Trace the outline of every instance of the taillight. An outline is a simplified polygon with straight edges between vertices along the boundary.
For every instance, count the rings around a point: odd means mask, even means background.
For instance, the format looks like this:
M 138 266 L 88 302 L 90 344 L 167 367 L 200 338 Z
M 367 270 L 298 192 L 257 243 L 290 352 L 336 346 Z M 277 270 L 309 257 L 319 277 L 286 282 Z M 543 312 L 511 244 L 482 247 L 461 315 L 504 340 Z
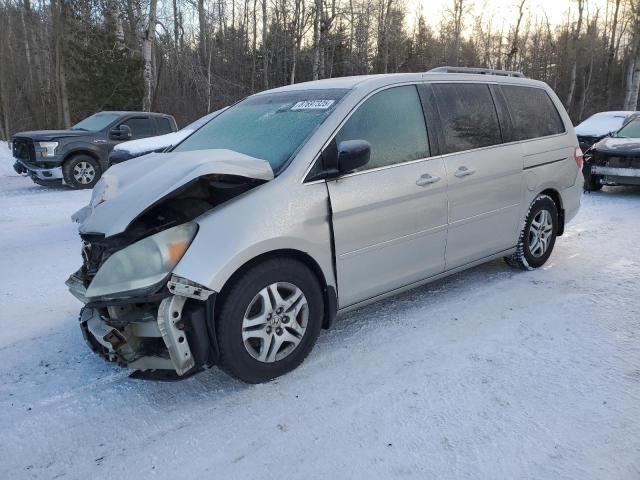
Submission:
M 576 163 L 579 169 L 580 168 L 581 169 L 583 165 L 583 153 L 580 147 L 574 147 L 574 158 Z

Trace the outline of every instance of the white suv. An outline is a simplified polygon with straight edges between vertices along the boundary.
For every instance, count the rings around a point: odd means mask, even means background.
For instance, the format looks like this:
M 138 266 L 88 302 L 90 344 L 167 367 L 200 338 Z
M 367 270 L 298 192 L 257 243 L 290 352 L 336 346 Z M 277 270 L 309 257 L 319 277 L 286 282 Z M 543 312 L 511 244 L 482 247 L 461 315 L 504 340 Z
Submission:
M 107 359 L 140 371 L 167 371 L 182 377 L 215 363 L 245 382 L 264 382 L 296 368 L 310 352 L 322 328 L 329 328 L 337 314 L 502 256 L 511 265 L 529 270 L 545 264 L 566 224 L 579 210 L 582 187 L 580 171 L 582 156 L 572 124 L 556 95 L 546 84 L 506 72 L 473 70 L 466 74 L 444 69 L 435 72 L 340 78 L 293 85 L 256 94 L 232 106 L 168 152 L 148 155 L 110 168 L 94 190 L 90 212 L 79 228 L 83 243 L 83 267 L 67 281 L 71 291 L 86 304 L 81 315 L 81 326 L 89 345 Z

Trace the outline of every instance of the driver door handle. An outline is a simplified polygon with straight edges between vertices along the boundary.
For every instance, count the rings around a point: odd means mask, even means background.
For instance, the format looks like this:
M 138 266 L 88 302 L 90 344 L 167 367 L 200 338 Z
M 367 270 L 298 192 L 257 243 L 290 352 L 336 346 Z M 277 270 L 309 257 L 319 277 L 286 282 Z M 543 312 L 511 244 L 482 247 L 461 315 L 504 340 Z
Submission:
M 422 175 L 416 181 L 416 185 L 421 186 L 425 186 L 438 182 L 441 178 L 437 176 L 433 176 L 427 173 L 426 173 Z
M 475 174 L 475 170 L 472 170 L 465 166 L 460 166 L 456 172 L 454 174 L 456 177 L 461 178 Z

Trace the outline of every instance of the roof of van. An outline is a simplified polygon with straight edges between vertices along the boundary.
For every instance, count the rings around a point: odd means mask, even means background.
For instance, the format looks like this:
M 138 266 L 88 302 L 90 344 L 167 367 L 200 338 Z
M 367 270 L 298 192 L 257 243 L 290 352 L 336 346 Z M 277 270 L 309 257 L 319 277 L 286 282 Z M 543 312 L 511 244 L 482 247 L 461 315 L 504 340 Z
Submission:
M 142 114 L 151 116 L 170 117 L 171 117 L 171 115 L 163 113 L 154 112 L 134 111 L 100 111 L 99 114 L 106 114 L 129 115 L 133 115 Z
M 387 84 L 428 80 L 471 81 L 485 83 L 492 83 L 515 84 L 538 86 L 546 86 L 545 82 L 522 77 L 508 77 L 496 75 L 489 75 L 462 73 L 437 73 L 422 72 L 418 73 L 405 73 L 383 74 L 366 75 L 332 78 L 299 83 L 285 86 L 259 93 L 257 94 L 301 90 L 324 89 L 352 89 L 358 86 L 363 86 L 369 84 L 374 84 L 380 86 Z

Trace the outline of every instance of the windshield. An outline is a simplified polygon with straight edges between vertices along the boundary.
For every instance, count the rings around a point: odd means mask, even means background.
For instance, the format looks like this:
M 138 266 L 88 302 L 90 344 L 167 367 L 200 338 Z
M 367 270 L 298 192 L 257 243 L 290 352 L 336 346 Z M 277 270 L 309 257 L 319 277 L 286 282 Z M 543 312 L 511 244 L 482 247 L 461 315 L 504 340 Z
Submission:
M 640 119 L 634 119 L 628 123 L 615 134 L 616 137 L 629 138 L 640 138 Z
M 97 113 L 90 116 L 81 121 L 71 128 L 75 130 L 100 131 L 117 119 L 120 115 L 116 113 Z
M 265 160 L 269 162 L 274 172 L 278 172 L 312 133 L 327 117 L 334 109 L 337 103 L 345 94 L 346 90 L 331 89 L 333 90 L 311 90 L 265 94 L 249 97 L 225 111 L 180 143 L 173 151 L 185 151 L 211 149 L 227 149 Z
M 627 115 L 606 114 L 596 114 L 590 117 L 576 127 L 576 133 L 579 135 L 596 135 L 596 136 L 608 134 L 610 132 L 618 130 L 622 125 L 627 117 Z

